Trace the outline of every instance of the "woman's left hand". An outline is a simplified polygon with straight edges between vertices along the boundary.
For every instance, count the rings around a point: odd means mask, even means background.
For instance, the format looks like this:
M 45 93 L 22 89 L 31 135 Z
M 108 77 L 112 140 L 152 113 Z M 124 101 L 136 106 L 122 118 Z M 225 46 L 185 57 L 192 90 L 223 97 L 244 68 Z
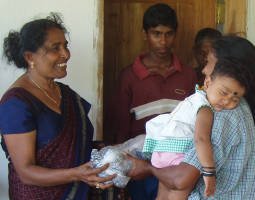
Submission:
M 93 186 L 97 188 L 104 189 L 111 187 L 114 184 L 110 183 L 105 184 L 105 182 L 112 180 L 116 175 L 110 175 L 106 177 L 99 177 L 98 174 L 102 172 L 108 168 L 109 166 L 109 164 L 107 164 L 99 168 L 92 168 L 91 164 L 89 162 L 75 168 L 77 170 L 78 174 L 78 179 L 86 183 L 91 186 Z

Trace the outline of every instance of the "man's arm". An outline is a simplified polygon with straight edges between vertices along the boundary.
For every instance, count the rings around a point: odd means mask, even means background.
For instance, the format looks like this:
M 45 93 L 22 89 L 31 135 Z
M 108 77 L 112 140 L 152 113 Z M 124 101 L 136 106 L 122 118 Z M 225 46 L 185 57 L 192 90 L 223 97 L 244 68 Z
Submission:
M 130 156 L 127 157 L 132 161 L 133 167 L 129 173 L 128 176 L 129 176 L 134 179 L 141 179 L 148 176 L 153 175 L 158 178 L 160 182 L 161 182 L 167 187 L 170 189 L 177 190 L 184 190 L 189 188 L 194 187 L 200 175 L 200 171 L 196 168 L 193 166 L 186 163 L 182 163 L 178 165 L 159 169 L 152 166 L 149 162 L 142 160 L 137 159 Z

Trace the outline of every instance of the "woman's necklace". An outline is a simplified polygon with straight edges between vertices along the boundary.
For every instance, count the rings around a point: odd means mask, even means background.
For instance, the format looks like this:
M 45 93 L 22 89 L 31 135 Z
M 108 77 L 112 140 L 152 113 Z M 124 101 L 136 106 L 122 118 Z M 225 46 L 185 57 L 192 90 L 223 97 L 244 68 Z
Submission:
M 51 97 L 45 89 L 44 89 L 30 77 L 29 78 L 36 87 L 44 93 L 44 95 L 54 103 L 57 105 L 58 105 L 57 101 Z M 58 88 L 57 87 L 58 94 L 60 98 L 62 97 Z M 56 86 L 56 83 L 55 84 Z

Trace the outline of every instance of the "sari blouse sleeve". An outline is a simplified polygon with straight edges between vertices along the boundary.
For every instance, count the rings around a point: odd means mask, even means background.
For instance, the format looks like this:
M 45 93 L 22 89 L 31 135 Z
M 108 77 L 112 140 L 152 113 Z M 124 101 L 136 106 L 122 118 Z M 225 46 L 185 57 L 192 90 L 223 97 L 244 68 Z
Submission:
M 28 104 L 21 100 L 15 97 L 14 97 L 0 104 L 0 130 L 1 134 L 10 134 L 25 133 L 34 130 L 36 127 L 35 119 L 31 110 L 31 108 Z

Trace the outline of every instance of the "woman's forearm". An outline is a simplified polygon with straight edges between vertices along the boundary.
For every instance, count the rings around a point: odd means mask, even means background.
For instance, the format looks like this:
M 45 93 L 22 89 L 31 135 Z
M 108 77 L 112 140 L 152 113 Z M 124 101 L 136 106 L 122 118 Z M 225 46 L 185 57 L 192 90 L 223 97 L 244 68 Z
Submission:
M 22 182 L 29 185 L 46 186 L 52 186 L 69 183 L 74 181 L 78 179 L 79 178 L 75 175 L 77 174 L 75 168 L 67 169 L 51 169 L 33 165 L 27 167 L 20 170 L 19 171 L 19 175 Z
M 52 186 L 64 184 L 76 181 L 82 181 L 88 184 L 93 186 L 97 183 L 103 183 L 111 180 L 116 176 L 114 175 L 113 175 L 105 177 L 99 177 L 98 174 L 107 169 L 110 166 L 107 164 L 98 168 L 93 168 L 91 167 L 90 163 L 86 163 L 74 168 L 64 169 L 50 169 L 35 165 L 31 165 L 22 169 L 19 170 L 19 175 L 21 179 L 25 184 L 41 186 Z M 101 187 L 102 188 L 107 188 L 109 184 L 107 184 Z
M 181 164 L 164 168 L 158 169 L 160 168 L 151 167 L 151 172 L 154 176 L 158 178 L 160 182 L 161 182 L 170 189 L 177 190 L 183 190 L 192 187 L 194 187 L 200 175 L 200 174 L 199 170 L 192 166 L 186 163 L 181 163 Z
M 159 169 L 152 166 L 149 161 L 140 160 L 130 156 L 127 157 L 132 161 L 133 166 L 131 170 L 128 175 L 129 176 L 134 179 L 141 179 L 151 175 L 154 175 L 161 182 L 170 189 L 177 190 L 183 190 L 192 187 L 194 187 L 200 175 L 200 173 L 198 169 L 186 163 L 182 163 L 178 165 Z

